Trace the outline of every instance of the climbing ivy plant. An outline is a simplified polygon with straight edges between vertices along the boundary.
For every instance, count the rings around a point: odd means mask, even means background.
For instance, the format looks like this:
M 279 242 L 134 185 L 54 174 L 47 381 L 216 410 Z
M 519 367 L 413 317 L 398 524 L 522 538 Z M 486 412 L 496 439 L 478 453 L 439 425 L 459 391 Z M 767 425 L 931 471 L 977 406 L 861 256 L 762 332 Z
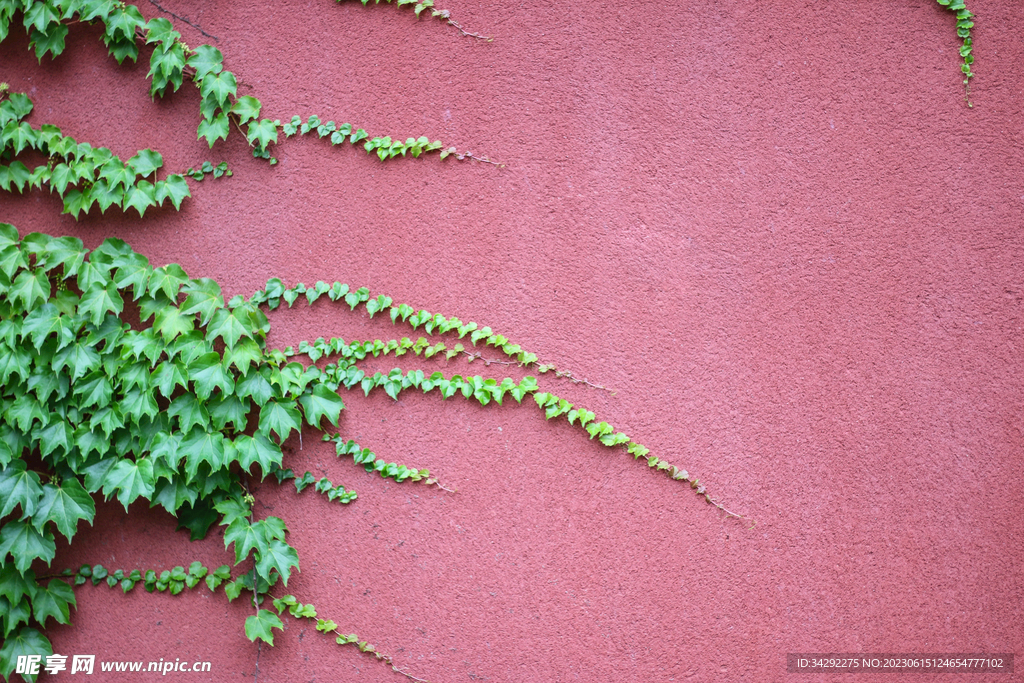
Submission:
M 397 668 L 389 657 L 290 594 L 268 600 L 301 566 L 284 519 L 256 516 L 249 484 L 266 478 L 316 492 L 343 506 L 356 500 L 357 493 L 306 472 L 300 476 L 287 467 L 281 445 L 304 426 L 322 431 L 339 456 L 396 481 L 442 486 L 430 471 L 389 461 L 337 432 L 345 391 L 383 392 L 394 399 L 407 390 L 487 404 L 533 403 L 550 419 L 563 418 L 606 447 L 619 449 L 692 489 L 731 516 L 691 474 L 664 460 L 588 410 L 542 389 L 536 376 L 513 379 L 401 369 L 368 374 L 363 361 L 386 355 L 481 359 L 483 350 L 501 357 L 483 362 L 532 368 L 540 375 L 591 384 L 540 360 L 489 327 L 426 311 L 342 282 L 287 285 L 275 277 L 251 296 L 226 299 L 214 280 L 190 277 L 176 264 L 155 266 L 121 240 L 109 239 L 90 252 L 78 238 L 20 233 L 14 226 L 0 223 L 0 628 L 0 673 L 9 680 L 19 656 L 53 654 L 44 632 L 49 623 L 69 624 L 77 586 L 87 583 L 174 593 L 204 586 L 233 600 L 245 593 L 254 608 L 243 627 L 248 638 L 272 644 L 283 614 L 316 621 L 316 628 Z M 201 94 L 197 136 L 212 147 L 235 131 L 245 137 L 255 157 L 275 162 L 270 149 L 283 137 L 313 135 L 334 145 L 357 144 L 383 161 L 402 155 L 493 161 L 421 137 L 372 136 L 351 124 L 294 116 L 287 123 L 263 118 L 259 99 L 237 95 L 237 78 L 223 67 L 223 55 L 211 45 L 187 46 L 166 18 L 145 19 L 137 7 L 112 0 L 0 0 L 0 42 L 20 23 L 38 59 L 59 57 L 72 24 L 100 22 L 106 47 L 118 63 L 149 54 L 150 95 L 160 98 L 190 82 Z M 6 192 L 48 191 L 61 197 L 66 214 L 134 210 L 141 218 L 151 206 L 180 207 L 191 195 L 189 181 L 232 176 L 226 164 L 205 163 L 180 173 L 164 173 L 162 155 L 149 148 L 123 160 L 107 149 L 68 137 L 54 124 L 31 124 L 32 100 L 0 83 L 0 189 Z M 198 563 L 166 569 L 84 567 L 40 575 L 35 571 L 55 559 L 57 533 L 72 543 L 80 522 L 93 523 L 96 497 L 165 508 L 198 541 L 217 523 L 242 570 L 235 574 L 228 565 L 211 570 Z M 283 350 L 268 348 L 269 311 L 304 300 L 309 305 L 322 298 L 349 310 L 382 315 L 414 334 L 387 340 L 315 339 Z M 966 81 L 970 78 L 970 14 L 959 0 L 937 0 L 957 14 Z M 429 1 L 397 0 L 475 37 Z M 126 321 L 125 307 L 140 312 L 134 325 Z M 24 160 L 42 156 L 46 162 L 30 168 Z

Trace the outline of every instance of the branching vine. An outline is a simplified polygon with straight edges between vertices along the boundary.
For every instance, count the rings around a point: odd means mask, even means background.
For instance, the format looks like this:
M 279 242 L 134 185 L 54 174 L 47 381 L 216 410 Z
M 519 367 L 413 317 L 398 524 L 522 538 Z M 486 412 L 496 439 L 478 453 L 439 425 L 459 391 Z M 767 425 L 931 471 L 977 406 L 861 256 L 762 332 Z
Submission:
M 123 241 L 110 238 L 90 252 L 78 238 L 19 233 L 15 227 L 0 222 L 0 551 L 0 674 L 9 680 L 19 657 L 53 653 L 44 631 L 49 622 L 69 624 L 75 587 L 86 583 L 178 593 L 204 585 L 233 601 L 247 591 L 255 611 L 243 625 L 249 640 L 272 643 L 282 615 L 315 621 L 317 630 L 371 655 L 415 681 L 388 656 L 291 595 L 271 597 L 278 583 L 285 587 L 300 561 L 282 518 L 256 518 L 248 482 L 253 477 L 292 481 L 298 494 L 308 488 L 342 505 L 356 501 L 356 492 L 306 471 L 301 477 L 285 466 L 282 444 L 306 425 L 334 444 L 336 454 L 386 478 L 445 488 L 429 470 L 389 461 L 324 425 L 338 427 L 343 404 L 340 390 L 382 391 L 396 401 L 402 391 L 416 391 L 490 404 L 534 402 L 549 420 L 562 417 L 608 448 L 619 449 L 690 488 L 729 516 L 740 517 L 712 498 L 699 481 L 584 408 L 542 389 L 536 377 L 501 378 L 396 369 L 368 374 L 366 358 L 413 355 L 523 368 L 604 390 L 599 385 L 555 367 L 486 326 L 427 311 L 340 282 L 289 286 L 274 277 L 254 295 L 225 301 L 219 284 L 207 278 L 191 278 L 176 263 L 155 267 Z M 0 42 L 20 20 L 37 58 L 60 56 L 72 24 L 100 22 L 108 51 L 120 63 L 150 50 L 150 94 L 161 97 L 190 81 L 202 95 L 197 136 L 212 146 L 236 130 L 247 139 L 254 156 L 275 163 L 270 151 L 279 138 L 314 134 L 334 145 L 357 144 L 380 159 L 431 154 L 496 163 L 426 138 L 373 137 L 350 124 L 296 116 L 286 123 L 261 117 L 262 105 L 254 96 L 237 96 L 237 78 L 223 67 L 223 54 L 209 44 L 190 49 L 165 17 L 145 20 L 137 7 L 112 0 L 0 0 Z M 181 173 L 163 174 L 163 156 L 148 148 L 124 161 L 108 149 L 72 139 L 54 125 L 29 123 L 33 103 L 0 83 L 0 190 L 19 193 L 46 189 L 62 198 L 64 212 L 76 218 L 97 209 L 135 210 L 141 218 L 150 207 L 169 205 L 177 211 L 191 194 L 188 182 L 233 175 L 225 163 L 204 162 Z M 98 564 L 38 577 L 31 566 L 53 562 L 58 532 L 72 543 L 80 521 L 94 522 L 94 495 L 117 499 L 126 509 L 139 500 L 165 509 L 198 541 L 217 523 L 224 528 L 225 545 L 248 570 L 233 577 L 227 564 L 212 571 L 197 562 L 167 570 L 107 569 Z M 310 306 L 321 297 L 372 317 L 379 314 L 426 336 L 354 341 L 321 338 L 281 350 L 268 348 L 269 312 L 303 298 Z M 937 0 L 956 13 L 966 85 L 971 77 L 971 15 L 960 0 Z M 420 14 L 425 11 L 475 38 L 429 0 L 395 0 Z M 123 317 L 126 307 L 140 311 L 134 327 Z M 31 168 L 24 161 L 43 156 L 46 161 Z

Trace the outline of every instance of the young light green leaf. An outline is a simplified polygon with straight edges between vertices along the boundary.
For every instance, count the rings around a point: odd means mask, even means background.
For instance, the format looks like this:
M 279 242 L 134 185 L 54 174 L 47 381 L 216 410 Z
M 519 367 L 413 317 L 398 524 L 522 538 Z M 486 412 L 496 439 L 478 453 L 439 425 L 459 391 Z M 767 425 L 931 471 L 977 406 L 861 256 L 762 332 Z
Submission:
M 283 630 L 283 624 L 278 616 L 269 610 L 259 609 L 257 614 L 247 617 L 245 623 L 245 632 L 247 637 L 253 642 L 257 639 L 263 640 L 273 647 L 273 639 L 272 628 Z

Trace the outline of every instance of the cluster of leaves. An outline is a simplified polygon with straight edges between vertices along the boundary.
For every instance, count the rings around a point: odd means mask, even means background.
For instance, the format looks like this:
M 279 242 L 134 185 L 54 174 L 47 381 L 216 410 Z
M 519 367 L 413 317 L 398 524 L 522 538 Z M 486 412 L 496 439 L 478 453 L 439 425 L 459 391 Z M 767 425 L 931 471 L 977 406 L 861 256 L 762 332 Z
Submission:
M 228 167 L 227 162 L 222 162 L 215 166 L 209 161 L 204 161 L 198 169 L 194 168 L 189 168 L 184 174 L 190 177 L 197 182 L 204 180 L 206 175 L 211 175 L 215 178 L 220 178 L 224 176 L 230 177 L 234 174 Z
M 957 20 L 957 35 L 963 40 L 959 52 L 964 61 L 960 69 L 964 75 L 964 83 L 966 86 L 974 75 L 971 66 L 975 60 L 972 54 L 972 40 L 970 30 L 974 25 L 972 19 L 975 15 L 968 10 L 963 0 L 937 0 L 938 4 L 955 13 Z
M 264 354 L 267 317 L 256 307 L 240 298 L 225 306 L 218 284 L 206 279 L 192 280 L 176 265 L 155 268 L 121 241 L 108 240 L 90 254 L 76 238 L 31 234 L 21 240 L 13 226 L 0 225 L 0 502 L 0 519 L 21 512 L 0 527 L 0 561 L 5 571 L 20 574 L 30 596 L 42 589 L 29 575 L 32 562 L 53 560 L 56 532 L 72 541 L 79 521 L 92 522 L 95 512 L 92 494 L 114 497 L 126 507 L 140 499 L 164 508 L 200 538 L 218 517 L 225 526 L 225 545 L 234 545 L 238 563 L 251 558 L 256 573 L 249 583 L 257 588 L 280 577 L 286 584 L 298 554 L 285 541 L 286 527 L 281 519 L 254 520 L 245 482 L 254 465 L 263 477 L 282 464 L 281 442 L 304 423 L 318 429 L 324 418 L 336 426 L 344 404 L 315 367 L 307 369 L 276 354 Z M 135 330 L 121 319 L 127 300 L 139 308 L 142 324 Z M 14 660 L 2 659 L 0 673 L 8 674 Z
M 122 210 L 135 209 L 141 217 L 148 208 L 169 203 L 177 210 L 183 200 L 191 195 L 186 179 L 181 174 L 171 174 L 162 180 L 155 177 L 163 163 L 162 155 L 152 150 L 142 150 L 125 162 L 105 147 L 97 148 L 64 135 L 58 127 L 46 124 L 36 128 L 24 120 L 32 110 L 33 104 L 25 94 L 17 93 L 7 94 L 0 89 L 0 189 L 20 193 L 45 186 L 62 198 L 65 212 L 76 218 L 96 204 L 104 213 L 112 206 Z M 46 162 L 31 169 L 15 157 L 23 152 L 33 152 L 46 156 Z
M 443 148 L 443 144 L 439 139 L 432 142 L 424 136 L 417 138 L 409 137 L 404 143 L 398 140 L 392 141 L 391 136 L 369 138 L 368 132 L 360 128 L 356 130 L 350 122 L 336 125 L 334 121 L 322 122 L 318 115 L 311 115 L 305 123 L 297 115 L 281 127 L 286 137 L 315 133 L 320 138 L 328 138 L 331 144 L 336 146 L 348 142 L 353 145 L 363 141 L 363 148 L 368 153 L 375 153 L 381 161 L 409 153 L 414 157 L 418 157 L 425 152 L 435 151 Z M 455 148 L 443 149 L 440 155 L 442 159 L 455 152 Z
M 300 558 L 286 540 L 286 525 L 277 517 L 255 520 L 247 484 L 251 476 L 294 479 L 298 492 L 310 485 L 333 501 L 352 502 L 355 492 L 307 472 L 301 479 L 283 468 L 282 442 L 305 425 L 319 430 L 325 421 L 337 427 L 343 406 L 338 389 L 382 390 L 396 400 L 401 390 L 437 391 L 444 399 L 459 393 L 484 405 L 512 396 L 518 402 L 538 389 L 537 381 L 425 374 L 422 370 L 367 374 L 357 364 L 380 353 L 425 350 L 410 341 L 372 342 L 317 341 L 299 351 L 330 361 L 323 369 L 289 360 L 293 353 L 265 347 L 270 324 L 260 305 L 272 308 L 298 292 L 274 280 L 249 300 L 238 295 L 225 304 L 219 285 L 210 279 L 192 279 L 175 264 L 155 268 L 120 240 L 108 240 L 90 253 L 77 238 L 30 234 L 21 239 L 14 227 L 2 224 L 0 234 L 0 519 L 14 515 L 0 529 L 0 562 L 6 575 L 17 575 L 25 590 L 5 597 L 12 609 L 28 615 L 33 595 L 65 590 L 53 582 L 43 588 L 30 573 L 33 561 L 52 562 L 57 532 L 72 541 L 79 521 L 92 522 L 95 514 L 94 494 L 116 499 L 126 507 L 139 499 L 164 508 L 199 540 L 219 518 L 227 547 L 235 547 L 237 564 L 251 560 L 253 570 L 224 587 L 230 599 L 249 589 L 257 602 L 279 579 L 286 585 Z M 310 302 L 322 293 L 349 306 L 391 310 L 393 322 L 465 335 L 526 361 L 536 358 L 488 329 L 390 303 L 390 297 L 369 298 L 368 291 L 339 284 L 300 288 Z M 336 443 L 337 454 L 395 481 L 437 482 L 428 471 L 386 461 L 339 434 L 324 436 Z M 127 590 L 137 582 L 174 593 L 201 577 L 195 564 L 189 572 L 108 574 L 95 567 L 76 576 L 117 583 Z M 39 642 L 26 620 L 7 621 L 9 646 L 0 662 L 0 672 L 8 674 L 22 645 Z M 121 319 L 127 305 L 139 311 L 135 328 Z
M 322 296 L 334 302 L 343 301 L 354 312 L 358 306 L 364 306 L 370 318 L 379 313 L 387 313 L 393 323 L 404 322 L 417 331 L 421 326 L 427 334 L 457 334 L 460 339 L 468 338 L 474 347 L 481 341 L 485 347 L 494 347 L 523 366 L 537 365 L 537 356 L 510 342 L 508 338 L 474 322 L 463 323 L 460 319 L 417 309 L 407 304 L 394 304 L 392 298 L 386 295 L 372 297 L 369 288 L 351 289 L 347 284 L 336 282 L 329 285 L 323 280 L 308 288 L 303 282 L 288 288 L 279 278 L 271 278 L 263 290 L 258 290 L 249 298 L 249 302 L 258 305 L 265 304 L 273 311 L 284 301 L 290 308 L 302 295 L 310 306 Z M 461 353 L 469 353 L 458 343 L 450 350 L 441 342 L 432 344 L 422 336 L 414 343 L 407 337 L 385 341 L 378 340 L 346 344 L 343 339 L 334 338 L 329 341 L 319 338 L 313 342 L 301 342 L 297 353 L 306 353 L 314 362 L 324 355 L 336 353 L 343 357 L 361 360 L 367 356 L 393 353 L 400 356 L 411 350 L 417 355 L 423 353 L 427 358 L 444 351 L 449 359 Z M 284 351 L 285 356 L 292 356 L 297 352 L 289 346 Z M 543 366 L 543 372 L 555 366 Z
M 268 149 L 278 142 L 278 131 L 283 129 L 286 136 L 315 130 L 336 145 L 347 139 L 354 144 L 369 137 L 365 131 L 346 124 L 335 128 L 333 122 L 321 124 L 315 115 L 305 124 L 297 116 L 288 124 L 260 117 L 262 104 L 255 96 L 237 96 L 238 79 L 223 67 L 223 54 L 211 45 L 187 46 L 168 19 L 160 17 L 146 21 L 137 7 L 114 0 L 0 0 L 0 42 L 6 38 L 18 12 L 37 57 L 61 55 L 70 24 L 101 22 L 104 27 L 103 41 L 118 64 L 139 59 L 141 46 L 152 46 L 149 73 L 151 97 L 163 96 L 179 89 L 188 78 L 199 91 L 201 98 L 197 137 L 212 145 L 227 138 L 232 126 L 245 136 L 255 156 L 276 164 Z M 46 186 L 64 200 L 64 212 L 77 217 L 95 205 L 105 212 L 112 204 L 124 209 L 133 208 L 142 216 L 147 208 L 170 202 L 177 209 L 190 192 L 183 175 L 199 180 L 207 173 L 231 175 L 223 164 L 213 168 L 211 164 L 160 180 L 155 177 L 163 162 L 160 154 L 147 148 L 125 162 L 106 148 L 96 148 L 63 135 L 58 127 L 46 124 L 36 129 L 24 120 L 33 107 L 25 94 L 13 94 L 0 117 L 0 189 L 22 191 Z M 477 158 L 423 137 L 398 142 L 387 136 L 365 140 L 363 147 L 383 160 L 409 153 L 417 157 L 424 152 L 441 150 L 441 159 L 452 153 L 460 159 Z M 48 161 L 32 169 L 13 158 L 25 151 L 40 153 Z M 433 4 L 428 0 L 416 7 L 417 14 Z M 0 86 L 0 100 L 6 96 L 6 84 Z M 447 18 L 446 10 L 434 14 Z

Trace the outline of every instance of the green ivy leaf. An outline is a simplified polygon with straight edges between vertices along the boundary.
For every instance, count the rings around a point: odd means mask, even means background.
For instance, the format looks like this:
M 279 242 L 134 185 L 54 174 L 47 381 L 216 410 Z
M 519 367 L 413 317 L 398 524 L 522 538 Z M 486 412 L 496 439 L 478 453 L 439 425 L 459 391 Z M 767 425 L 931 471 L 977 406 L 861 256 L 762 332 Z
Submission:
M 190 281 L 183 269 L 177 264 L 169 264 L 165 266 L 154 268 L 150 276 L 148 290 L 151 295 L 155 296 L 162 292 L 169 302 L 177 302 L 180 286 Z
M 91 525 L 94 519 L 96 510 L 92 498 L 76 478 L 68 477 L 58 486 L 47 484 L 43 487 L 42 494 L 38 509 L 33 518 L 33 524 L 41 532 L 46 522 L 53 521 L 58 530 L 70 541 L 75 533 L 79 520 L 85 520 Z
M 76 601 L 73 589 L 68 583 L 59 579 L 53 579 L 45 588 L 37 585 L 31 597 L 33 617 L 39 624 L 45 627 L 46 619 L 53 617 L 58 624 L 70 624 L 70 607 L 76 606 Z
M 99 326 L 103 321 L 108 310 L 115 315 L 120 315 L 123 310 L 123 300 L 118 292 L 115 284 L 111 282 L 105 286 L 95 284 L 83 294 L 78 307 L 79 314 L 87 316 L 93 325 Z
M 22 326 L 22 337 L 31 339 L 38 354 L 43 344 L 51 334 L 56 334 L 58 343 L 57 350 L 64 348 L 74 340 L 77 332 L 71 317 L 62 315 L 54 303 L 47 303 L 34 310 L 26 316 Z
M 165 398 L 170 398 L 174 391 L 176 386 L 187 388 L 188 377 L 187 372 L 187 368 L 180 360 L 166 360 L 159 365 L 153 373 L 151 377 L 152 382 L 160 391 Z
M 243 374 L 247 373 L 250 365 L 258 365 L 262 358 L 263 354 L 258 344 L 252 338 L 242 338 L 232 346 L 225 348 L 224 357 L 224 366 L 233 365 Z
M 171 480 L 161 480 L 156 484 L 155 493 L 150 507 L 161 506 L 173 515 L 177 513 L 178 509 L 187 503 L 190 505 L 194 504 L 198 496 L 198 492 L 187 484 L 178 476 Z
M 234 443 L 238 453 L 238 460 L 240 465 L 244 470 L 249 471 L 254 463 L 259 464 L 264 477 L 281 465 L 283 458 L 282 449 L 261 432 L 257 432 L 251 437 L 243 434 L 235 438 Z
M 104 495 L 109 497 L 113 492 L 117 490 L 117 498 L 127 510 L 128 506 L 140 496 L 146 499 L 150 499 L 155 489 L 155 481 L 153 473 L 153 463 L 151 459 L 143 458 L 137 461 L 119 459 L 104 477 L 102 486 Z
M 255 119 L 258 119 L 262 106 L 259 100 L 254 97 L 248 96 L 244 96 L 237 99 L 231 107 L 231 112 L 239 117 L 239 124 L 243 125 Z
M 17 571 L 13 563 L 0 564 L 0 597 L 6 598 L 12 606 L 19 604 L 24 596 L 31 596 L 35 586 L 35 573 L 30 569 L 25 572 Z
M 242 399 L 233 394 L 227 395 L 222 394 L 209 402 L 209 411 L 213 428 L 218 431 L 223 431 L 228 423 L 232 423 L 232 430 L 236 432 L 245 431 L 247 424 L 247 417 L 251 407 L 251 402 L 247 399 Z
M 204 98 L 209 97 L 213 99 L 222 109 L 228 109 L 229 97 L 234 97 L 237 92 L 237 82 L 233 73 L 225 71 L 215 73 L 211 72 L 201 77 L 200 93 Z
M 32 30 L 30 43 L 34 46 L 35 52 L 37 59 L 41 62 L 42 57 L 48 52 L 52 53 L 53 58 L 59 55 L 65 50 L 65 39 L 69 30 L 67 26 L 62 24 L 53 24 L 46 31 Z M 34 7 L 44 3 L 35 3 Z
M 277 128 L 274 122 L 267 119 L 262 120 L 249 123 L 246 136 L 251 145 L 254 143 L 260 148 L 265 150 L 271 142 L 277 143 Z
M 35 629 L 26 627 L 21 627 L 14 636 L 6 638 L 0 650 L 0 672 L 4 675 L 5 679 L 10 680 L 15 671 L 17 661 L 20 656 L 38 655 L 42 657 L 44 662 L 46 657 L 53 654 L 52 647 L 48 639 Z M 33 683 L 38 676 L 27 674 L 18 674 L 26 681 Z
M 202 325 L 207 325 L 216 310 L 224 306 L 224 302 L 219 284 L 208 278 L 194 279 L 185 284 L 182 290 L 188 296 L 182 306 L 182 313 L 188 314 L 199 313 Z
M 7 553 L 12 556 L 14 564 L 18 571 L 23 572 L 27 571 L 35 559 L 42 559 L 49 565 L 55 555 L 55 543 L 52 533 L 47 530 L 39 532 L 28 523 L 21 521 L 13 521 L 7 523 L 0 532 L 0 561 L 6 561 Z
M 223 68 L 223 55 L 221 51 L 209 45 L 200 45 L 194 49 L 193 53 L 187 61 L 187 64 L 195 69 L 195 77 L 197 81 L 204 80 L 208 74 L 217 74 L 221 72 Z
M 226 139 L 229 132 L 229 120 L 226 113 L 220 112 L 211 118 L 202 120 L 198 126 L 197 135 L 197 139 L 206 139 L 211 149 L 217 139 Z
M 143 29 L 146 23 L 138 8 L 132 5 L 125 5 L 119 6 L 115 5 L 103 19 L 105 26 L 105 34 L 113 39 L 130 40 L 134 42 L 136 29 Z
M 0 519 L 13 512 L 14 508 L 20 505 L 22 509 L 22 519 L 33 517 L 36 513 L 38 503 L 43 495 L 43 489 L 41 485 L 39 476 L 34 472 L 28 470 L 25 462 L 21 460 L 15 460 L 0 472 L 0 502 L 4 503 L 0 511 Z
M 257 639 L 263 640 L 273 647 L 273 638 L 272 629 L 277 628 L 283 631 L 283 624 L 278 616 L 269 610 L 259 609 L 257 614 L 247 617 L 245 623 L 245 632 L 247 637 L 253 642 Z
M 144 180 L 139 180 L 136 184 L 128 187 L 125 192 L 124 199 L 122 204 L 124 209 L 135 208 L 141 218 L 144 214 L 146 209 L 157 204 L 154 184 Z
M 219 337 L 223 338 L 226 346 L 231 347 L 242 337 L 253 337 L 253 328 L 250 316 L 251 310 L 247 307 L 240 307 L 232 310 L 221 308 L 215 312 L 208 326 L 208 337 L 211 341 Z
M 261 576 L 270 576 L 271 570 L 277 570 L 280 574 L 285 587 L 291 574 L 290 567 L 299 568 L 298 556 L 295 549 L 283 541 L 275 539 L 270 541 L 266 549 L 259 553 L 256 565 L 257 571 Z
M 177 212 L 180 208 L 183 198 L 192 197 L 187 182 L 183 176 L 179 174 L 171 174 L 164 180 L 157 181 L 155 185 L 155 199 L 158 205 L 162 205 L 165 200 L 169 199 Z
M 290 435 L 291 431 L 301 429 L 301 416 L 294 401 L 279 402 L 275 400 L 270 400 L 261 407 L 259 419 L 259 430 L 269 437 L 272 431 L 278 435 L 278 442 L 281 443 Z
M 220 432 L 209 432 L 196 426 L 182 442 L 180 448 L 185 454 L 185 470 L 189 481 L 195 481 L 199 470 L 199 465 L 204 462 L 208 464 L 211 472 L 215 472 L 223 468 L 237 456 L 232 444 Z
M 342 399 L 333 391 L 321 384 L 317 384 L 313 388 L 311 393 L 304 394 L 298 398 L 305 414 L 307 423 L 314 428 L 319 428 L 322 417 L 326 415 L 331 424 L 337 427 L 340 414 L 344 407 Z
M 13 302 L 22 304 L 18 310 L 25 311 L 30 311 L 38 304 L 43 304 L 48 300 L 50 291 L 50 284 L 45 272 L 41 269 L 23 271 L 13 282 L 7 294 L 7 298 Z
M 184 315 L 179 308 L 168 304 L 156 311 L 153 328 L 159 332 L 165 341 L 169 342 L 180 335 L 192 332 L 194 328 L 194 315 Z
M 186 392 L 176 397 L 171 403 L 167 411 L 169 417 L 178 419 L 179 430 L 183 433 L 189 433 L 193 427 L 197 426 L 204 430 L 210 428 L 210 416 L 204 402 L 200 402 L 193 394 Z
M 189 378 L 196 386 L 196 394 L 200 400 L 205 401 L 209 398 L 215 388 L 219 388 L 224 394 L 234 393 L 235 386 L 232 377 L 224 368 L 219 354 L 213 352 L 204 354 L 189 364 Z
M 150 149 L 139 150 L 136 155 L 130 158 L 127 163 L 139 177 L 147 177 L 163 166 L 163 160 L 162 155 L 155 151 Z
M 238 518 L 226 527 L 224 538 L 225 548 L 234 543 L 236 558 L 236 565 L 241 562 L 254 550 L 259 555 L 266 551 L 269 547 L 270 540 L 265 520 L 261 520 L 251 524 L 244 518 Z
M 161 43 L 160 47 L 164 51 L 168 50 L 173 43 L 181 38 L 181 34 L 173 30 L 173 26 L 169 20 L 163 17 L 159 17 L 150 20 L 146 26 L 146 44 Z

